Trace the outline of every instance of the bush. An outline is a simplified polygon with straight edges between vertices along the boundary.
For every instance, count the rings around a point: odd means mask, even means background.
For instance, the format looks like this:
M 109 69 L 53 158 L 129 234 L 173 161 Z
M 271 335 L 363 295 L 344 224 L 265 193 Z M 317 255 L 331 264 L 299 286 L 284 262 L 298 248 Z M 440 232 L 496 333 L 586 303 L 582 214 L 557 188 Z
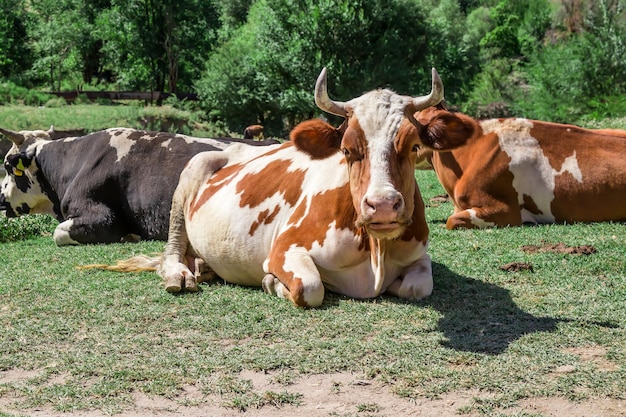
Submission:
M 527 91 L 520 91 L 516 106 L 523 116 L 559 122 L 572 122 L 589 113 L 594 118 L 625 115 L 626 106 L 618 96 L 626 93 L 626 30 L 618 19 L 621 10 L 612 10 L 608 2 L 600 1 L 590 22 L 588 30 L 584 33 L 572 35 L 552 45 L 542 48 L 532 55 L 524 71 L 529 87 Z
M 48 215 L 29 215 L 16 218 L 8 218 L 3 215 L 0 218 L 0 243 L 15 241 L 38 236 L 51 236 L 58 223 L 54 218 Z
M 56 108 L 63 107 L 67 105 L 67 103 L 65 99 L 61 97 L 54 97 L 49 100 L 45 103 L 45 107 L 49 107 Z
M 45 104 L 50 99 L 55 98 L 52 95 L 38 91 L 21 87 L 11 82 L 6 82 L 1 84 L 0 85 L 0 104 L 22 104 L 34 106 L 40 106 Z

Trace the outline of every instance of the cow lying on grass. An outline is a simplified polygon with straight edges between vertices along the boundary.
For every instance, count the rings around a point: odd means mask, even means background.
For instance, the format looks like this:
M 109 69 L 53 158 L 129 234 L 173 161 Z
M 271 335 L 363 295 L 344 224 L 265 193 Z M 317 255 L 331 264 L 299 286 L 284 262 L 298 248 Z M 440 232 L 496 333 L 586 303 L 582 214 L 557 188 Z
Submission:
M 260 125 L 251 125 L 247 127 L 246 127 L 244 131 L 243 138 L 246 139 L 263 140 L 264 138 L 264 126 Z
M 28 131 L 16 132 L 0 129 L 1 133 L 14 143 L 5 158 L 5 167 L 7 174 L 0 187 L 0 208 L 10 217 L 34 213 L 45 213 L 53 216 L 61 222 L 52 236 L 57 245 L 88 243 L 108 243 L 126 240 L 147 239 L 166 240 L 167 236 L 172 195 L 183 167 L 193 155 L 203 151 L 224 149 L 240 139 L 225 138 L 221 139 L 196 138 L 163 132 L 150 132 L 124 128 L 114 128 L 79 137 L 52 140 L 52 131 Z M 245 141 L 256 145 L 269 143 Z
M 197 282 L 204 280 L 203 272 L 209 270 L 228 282 L 248 286 L 262 286 L 266 292 L 288 299 L 297 306 L 316 307 L 322 303 L 326 289 L 355 298 L 370 298 L 386 292 L 407 299 L 418 299 L 429 295 L 433 287 L 431 261 L 427 251 L 429 230 L 425 218 L 424 205 L 413 173 L 419 146 L 442 150 L 461 145 L 468 135 L 461 124 L 444 128 L 445 118 L 433 122 L 427 130 L 414 119 L 413 113 L 442 101 L 444 87 L 433 68 L 432 92 L 422 97 L 400 96 L 388 90 L 376 90 L 346 102 L 331 101 L 326 91 L 326 70 L 322 71 L 316 85 L 316 102 L 322 110 L 346 118 L 340 129 L 319 120 L 304 121 L 291 132 L 291 141 L 270 150 L 232 147 L 222 152 L 205 152 L 194 157 L 182 173 L 173 199 L 168 243 L 158 268 L 168 291 L 197 290 Z M 123 270 L 140 270 L 154 266 L 154 258 L 133 258 L 106 269 Z
M 447 229 L 499 226 L 516 226 L 526 223 L 554 223 L 626 221 L 626 131 L 611 129 L 591 130 L 573 126 L 517 118 L 476 121 L 465 115 L 438 108 L 430 108 L 418 113 L 418 121 L 427 126 L 432 121 L 436 124 L 443 116 L 472 127 L 473 132 L 466 145 L 447 152 L 436 152 L 426 149 L 420 154 L 417 167 L 434 168 L 439 180 L 449 195 L 454 205 L 454 214 L 447 219 Z

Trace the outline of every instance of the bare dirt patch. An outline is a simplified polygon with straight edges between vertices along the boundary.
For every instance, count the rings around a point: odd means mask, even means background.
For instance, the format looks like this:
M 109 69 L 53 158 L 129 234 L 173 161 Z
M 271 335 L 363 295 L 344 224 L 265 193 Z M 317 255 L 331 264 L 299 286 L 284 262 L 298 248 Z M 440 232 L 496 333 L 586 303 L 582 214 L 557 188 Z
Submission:
M 500 269 L 509 272 L 517 272 L 527 270 L 531 272 L 534 272 L 532 265 L 528 263 L 522 262 L 511 262 L 504 265 L 500 266 Z
M 143 416 L 166 417 L 198 417 L 211 416 L 234 417 L 268 417 L 325 416 L 358 417 L 409 416 L 432 417 L 462 415 L 471 417 L 479 414 L 467 410 L 478 399 L 487 399 L 494 395 L 473 389 L 448 393 L 437 399 L 408 400 L 392 394 L 388 386 L 375 381 L 365 380 L 351 373 L 340 373 L 300 376 L 287 385 L 276 382 L 276 374 L 245 371 L 240 374 L 240 378 L 250 380 L 256 393 L 275 392 L 288 392 L 300 394 L 300 404 L 283 406 L 265 405 L 260 408 L 248 408 L 244 411 L 228 406 L 220 395 L 207 395 L 195 386 L 186 386 L 177 398 L 172 399 L 136 392 L 132 394 L 134 405 L 126 411 L 114 415 L 120 417 Z M 616 417 L 626 415 L 626 401 L 613 399 L 591 399 L 581 403 L 551 397 L 520 400 L 516 406 L 501 411 L 507 414 L 522 412 L 549 417 L 555 416 L 582 417 L 591 416 Z M 48 408 L 26 409 L 17 409 L 13 405 L 17 398 L 0 397 L 0 411 L 35 417 L 103 417 L 110 415 L 98 410 L 85 410 L 68 413 L 60 413 Z M 19 371 L 0 372 L 0 382 L 14 382 L 36 376 L 32 371 Z M 604 352 L 585 348 L 571 352 L 593 361 L 603 356 Z
M 436 207 L 443 203 L 450 202 L 451 200 L 448 194 L 442 194 L 433 197 L 429 199 L 429 206 L 432 207 Z
M 522 245 L 521 250 L 527 253 L 535 253 L 548 252 L 565 254 L 578 255 L 589 255 L 594 253 L 597 251 L 594 247 L 590 245 L 572 246 L 568 246 L 561 242 L 555 244 L 551 244 L 544 241 L 543 240 L 541 245 Z

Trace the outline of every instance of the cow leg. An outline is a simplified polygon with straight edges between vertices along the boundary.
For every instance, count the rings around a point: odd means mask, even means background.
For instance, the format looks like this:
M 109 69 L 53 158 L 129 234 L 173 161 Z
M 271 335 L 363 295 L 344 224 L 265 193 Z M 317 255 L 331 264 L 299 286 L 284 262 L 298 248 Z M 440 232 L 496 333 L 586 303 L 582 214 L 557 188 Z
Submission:
M 475 209 L 466 209 L 458 212 L 449 217 L 446 222 L 446 229 L 453 230 L 463 228 L 467 229 L 480 228 L 484 228 L 494 226 L 496 225 L 494 223 L 485 221 L 481 216 L 480 218 L 480 212 Z
M 414 263 L 404 274 L 402 277 L 396 279 L 388 288 L 386 292 L 403 299 L 414 300 L 418 300 L 428 296 L 432 293 L 433 287 L 433 283 L 431 259 L 428 254 L 424 254 L 421 258 Z
M 103 204 L 91 201 L 84 201 L 81 205 L 82 209 L 75 207 L 69 207 L 66 213 L 67 220 L 59 224 L 55 229 L 53 235 L 53 239 L 58 246 L 95 243 L 113 243 L 120 242 L 127 233 L 123 230 L 123 225 L 119 222 L 111 209 Z M 78 212 L 78 216 L 73 214 Z
M 295 305 L 299 307 L 318 307 L 323 303 L 325 290 L 319 272 L 310 255 L 297 249 L 281 249 L 280 240 L 276 241 L 266 265 L 270 272 L 263 278 L 262 285 L 265 291 L 278 297 L 288 299 Z
M 447 219 L 446 226 L 447 229 L 452 230 L 462 228 L 470 229 L 473 228 L 482 228 L 502 226 L 518 226 L 522 224 L 521 216 L 518 203 L 512 206 L 500 203 L 488 206 L 489 210 L 476 207 L 458 211 Z
M 189 200 L 195 198 L 199 189 L 213 173 L 225 165 L 228 161 L 225 150 L 224 152 L 205 152 L 197 155 L 190 160 L 187 166 L 180 175 L 179 183 L 174 193 L 170 213 L 170 221 L 167 242 L 158 271 L 159 275 L 163 278 L 166 291 L 173 293 L 179 292 L 184 289 L 191 291 L 198 291 L 197 283 L 207 280 L 213 275 L 209 267 L 195 252 L 187 234 L 187 218 L 185 211 Z
M 517 199 L 517 194 L 500 196 L 493 196 L 487 193 L 481 194 L 479 199 L 470 199 L 463 196 L 471 195 L 471 191 L 465 191 L 465 187 L 457 186 L 453 197 L 454 207 L 454 214 L 449 217 L 446 223 L 446 228 L 450 230 L 462 228 L 467 228 L 465 229 L 510 226 L 518 226 L 522 224 L 521 209 Z

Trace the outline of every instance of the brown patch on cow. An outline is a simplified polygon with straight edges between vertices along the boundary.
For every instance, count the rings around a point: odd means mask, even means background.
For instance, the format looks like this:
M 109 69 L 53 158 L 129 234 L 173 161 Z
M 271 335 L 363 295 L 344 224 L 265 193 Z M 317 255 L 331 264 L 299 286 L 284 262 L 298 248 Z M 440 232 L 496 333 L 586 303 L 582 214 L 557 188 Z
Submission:
M 542 245 L 524 245 L 520 248 L 525 252 L 530 253 L 535 253 L 548 252 L 565 254 L 582 255 L 587 255 L 595 253 L 597 251 L 593 246 L 589 245 L 574 246 L 574 247 L 565 245 L 564 243 L 560 242 L 556 244 L 549 244 L 542 240 Z
M 323 159 L 337 153 L 339 149 L 341 141 L 341 134 L 337 129 L 319 119 L 314 120 L 309 120 L 301 123 L 294 128 L 290 134 L 290 138 L 297 148 L 308 155 L 313 159 Z
M 243 207 L 248 206 L 252 208 L 256 207 L 268 198 L 277 193 L 281 194 L 283 201 L 291 206 L 295 205 L 299 199 L 302 193 L 302 185 L 306 171 L 300 170 L 288 171 L 292 165 L 292 161 L 286 160 L 274 160 L 266 165 L 260 172 L 246 175 L 237 183 L 236 192 L 241 195 L 240 206 Z
M 420 192 L 418 184 L 416 182 L 413 197 L 413 204 L 414 206 L 411 221 L 410 223 L 401 237 L 401 240 L 406 241 L 410 241 L 415 238 L 417 241 L 424 242 L 428 239 L 429 231 L 428 225 L 426 221 L 425 210 L 425 205 Z
M 279 235 L 274 241 L 269 255 L 268 272 L 279 278 L 282 283 L 288 288 L 293 296 L 292 284 L 298 279 L 292 271 L 285 271 L 285 253 L 294 245 L 309 251 L 317 241 L 320 246 L 324 246 L 324 240 L 331 225 L 329 221 L 335 220 L 335 229 L 347 229 L 351 231 L 357 236 L 361 236 L 362 240 L 359 249 L 364 250 L 369 250 L 369 245 L 363 242 L 368 240 L 363 238 L 363 233 L 359 233 L 355 225 L 356 218 L 348 183 L 342 187 L 326 191 L 300 203 L 293 211 L 289 220 L 290 227 Z
M 576 152 L 576 148 L 583 143 L 583 138 L 590 138 L 596 135 L 590 130 L 584 129 L 577 126 L 557 124 L 548 122 L 532 121 L 532 127 L 529 134 L 538 141 L 543 154 L 548 160 L 551 167 L 557 172 L 561 171 L 566 160 L 574 154 L 580 155 L 580 152 Z
M 543 212 L 539 209 L 534 201 L 530 195 L 524 194 L 523 197 L 523 202 L 522 207 L 531 213 L 537 215 L 543 214 Z
M 509 272 L 517 272 L 527 270 L 531 272 L 534 272 L 532 265 L 528 263 L 520 262 L 511 262 L 506 264 L 499 267 L 501 270 Z
M 235 175 L 241 167 L 239 163 L 234 165 L 225 167 L 219 170 L 212 175 L 207 182 L 209 186 L 205 189 L 202 192 L 190 205 L 189 214 L 191 220 L 197 211 L 216 193 L 221 189 L 229 184 L 235 177 Z
M 253 236 L 256 231 L 261 224 L 271 224 L 274 219 L 280 211 L 280 206 L 276 205 L 274 209 L 270 215 L 269 209 L 264 210 L 260 212 L 258 216 L 256 221 L 252 223 L 249 232 L 249 236 Z
M 304 298 L 304 294 L 302 280 L 298 278 L 294 278 L 296 279 L 292 279 L 289 285 L 290 298 L 294 305 L 301 307 L 310 307 L 306 302 Z

